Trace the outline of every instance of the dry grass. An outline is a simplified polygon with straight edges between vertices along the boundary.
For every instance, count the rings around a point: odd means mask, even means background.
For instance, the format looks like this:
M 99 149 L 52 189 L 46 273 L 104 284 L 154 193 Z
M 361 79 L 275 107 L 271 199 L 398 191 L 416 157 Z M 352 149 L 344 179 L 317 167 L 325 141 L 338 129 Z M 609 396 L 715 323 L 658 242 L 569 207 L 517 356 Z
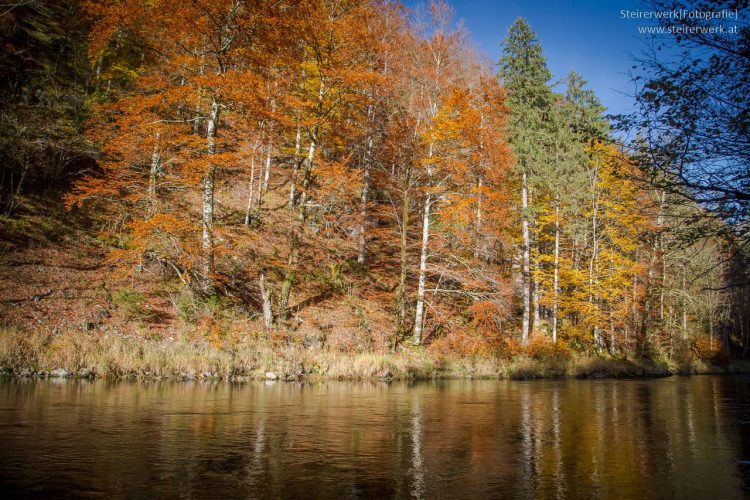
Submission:
M 518 379 L 547 378 L 564 378 L 570 376 L 571 363 L 569 359 L 565 357 L 554 357 L 547 359 L 542 359 L 525 356 L 520 356 L 513 359 L 507 368 L 507 374 L 509 378 Z
M 750 364 L 732 363 L 723 368 L 706 361 L 694 361 L 689 370 L 678 370 L 665 364 L 646 360 L 627 360 L 603 356 L 556 355 L 547 358 L 520 355 L 508 360 L 487 357 L 469 356 L 451 359 L 422 348 L 407 348 L 395 353 L 377 353 L 371 352 L 345 353 L 293 344 L 272 346 L 262 335 L 246 335 L 240 340 L 221 346 L 205 341 L 190 341 L 188 335 L 180 336 L 181 340 L 146 340 L 92 332 L 70 331 L 55 335 L 37 332 L 22 332 L 16 329 L 0 329 L 0 367 L 3 371 L 21 375 L 46 375 L 59 367 L 70 373 L 106 377 L 181 378 L 263 379 L 268 371 L 283 379 L 290 380 L 323 378 L 348 380 L 382 378 L 406 379 L 429 378 L 633 378 L 667 376 L 673 373 L 719 373 L 750 372 Z
M 319 349 L 307 349 L 298 345 L 288 345 L 276 350 L 258 336 L 248 335 L 246 340 L 234 343 L 230 348 L 218 347 L 208 342 L 192 342 L 184 340 L 146 340 L 86 332 L 71 331 L 56 335 L 26 332 L 21 332 L 16 329 L 0 329 L 0 367 L 14 373 L 45 373 L 61 368 L 72 374 L 83 372 L 102 376 L 132 376 L 162 378 L 218 377 L 228 379 L 234 377 L 262 378 L 269 370 L 281 378 L 318 377 L 345 379 L 361 379 L 381 377 L 408 378 L 439 376 L 441 367 L 423 350 L 414 350 L 390 355 L 370 353 L 347 354 Z
M 519 356 L 513 359 L 508 366 L 507 371 L 508 378 L 519 379 L 546 378 L 644 378 L 669 376 L 676 372 L 674 368 L 665 363 L 659 363 L 648 360 L 633 360 L 618 358 L 606 355 L 559 355 L 544 358 L 524 356 Z
M 218 347 L 208 342 L 193 342 L 185 340 L 147 340 L 87 332 L 71 331 L 56 335 L 26 332 L 15 329 L 0 329 L 0 367 L 14 373 L 46 373 L 61 368 L 72 374 L 83 372 L 103 376 L 132 376 L 162 378 L 220 377 L 227 379 L 234 377 L 263 378 L 268 371 L 282 378 L 292 379 L 305 378 L 355 379 L 387 378 L 404 379 L 446 377 L 497 377 L 503 374 L 498 360 L 476 358 L 466 358 L 451 362 L 435 356 L 424 349 L 413 348 L 387 354 L 370 352 L 344 353 L 292 344 L 274 348 L 259 335 L 250 335 L 228 347 Z
M 665 363 L 659 363 L 648 360 L 635 360 L 605 357 L 599 356 L 590 356 L 588 357 L 582 357 L 577 359 L 573 370 L 573 375 L 578 378 L 627 378 L 660 377 L 668 376 L 674 374 L 674 368 Z

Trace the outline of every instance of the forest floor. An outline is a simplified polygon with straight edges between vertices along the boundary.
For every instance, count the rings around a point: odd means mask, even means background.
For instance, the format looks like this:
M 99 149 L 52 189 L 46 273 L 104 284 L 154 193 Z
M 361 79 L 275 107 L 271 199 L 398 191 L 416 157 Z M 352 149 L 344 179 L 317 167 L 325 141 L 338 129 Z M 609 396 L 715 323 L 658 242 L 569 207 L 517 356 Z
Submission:
M 216 378 L 235 380 L 278 378 L 284 380 L 318 379 L 509 378 L 594 378 L 666 376 L 675 373 L 717 373 L 750 372 L 749 362 L 724 360 L 720 364 L 692 358 L 682 362 L 625 359 L 606 355 L 585 355 L 567 350 L 499 356 L 484 354 L 453 355 L 439 350 L 403 344 L 394 351 L 381 324 L 387 321 L 380 305 L 365 294 L 334 297 L 308 295 L 296 317 L 295 328 L 264 331 L 259 317 L 221 304 L 208 305 L 200 315 L 190 314 L 184 306 L 178 284 L 145 272 L 137 280 L 116 272 L 107 258 L 111 246 L 96 223 L 78 212 L 67 212 L 48 198 L 26 198 L 19 212 L 11 218 L 0 218 L 0 373 L 27 376 L 103 376 L 182 379 Z

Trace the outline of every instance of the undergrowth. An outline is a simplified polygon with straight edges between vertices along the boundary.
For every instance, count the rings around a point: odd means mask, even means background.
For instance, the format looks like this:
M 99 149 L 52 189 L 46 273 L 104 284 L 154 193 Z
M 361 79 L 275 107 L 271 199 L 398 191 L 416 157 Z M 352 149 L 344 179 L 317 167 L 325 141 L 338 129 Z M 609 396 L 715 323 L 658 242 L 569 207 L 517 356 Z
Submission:
M 194 333 L 188 332 L 175 338 L 146 340 L 134 337 L 125 337 L 110 333 L 71 331 L 56 334 L 5 329 L 0 329 L 0 366 L 4 371 L 16 374 L 45 376 L 55 369 L 63 369 L 72 375 L 160 378 L 183 378 L 262 379 L 270 372 L 280 379 L 295 380 L 318 378 L 336 379 L 497 378 L 527 379 L 532 378 L 601 378 L 666 376 L 676 372 L 689 373 L 713 373 L 721 371 L 741 371 L 748 367 L 733 365 L 722 369 L 704 360 L 693 361 L 690 370 L 679 370 L 666 364 L 647 360 L 627 360 L 605 355 L 575 353 L 562 345 L 552 346 L 533 343 L 510 357 L 479 355 L 468 355 L 450 358 L 432 349 L 411 347 L 385 353 L 367 352 L 345 353 L 284 342 L 275 342 L 262 332 L 239 334 L 235 332 L 219 338 L 207 335 L 197 341 Z

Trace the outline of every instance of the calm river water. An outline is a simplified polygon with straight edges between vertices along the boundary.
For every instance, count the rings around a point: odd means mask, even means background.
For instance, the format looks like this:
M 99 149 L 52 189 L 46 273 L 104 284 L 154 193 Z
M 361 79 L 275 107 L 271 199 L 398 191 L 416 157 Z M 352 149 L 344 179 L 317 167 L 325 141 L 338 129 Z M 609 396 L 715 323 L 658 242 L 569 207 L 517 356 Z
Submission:
M 750 492 L 750 377 L 693 376 L 644 381 L 451 381 L 411 383 L 166 383 L 0 380 L 0 497 L 22 497 L 229 498 L 705 498 L 743 498 Z

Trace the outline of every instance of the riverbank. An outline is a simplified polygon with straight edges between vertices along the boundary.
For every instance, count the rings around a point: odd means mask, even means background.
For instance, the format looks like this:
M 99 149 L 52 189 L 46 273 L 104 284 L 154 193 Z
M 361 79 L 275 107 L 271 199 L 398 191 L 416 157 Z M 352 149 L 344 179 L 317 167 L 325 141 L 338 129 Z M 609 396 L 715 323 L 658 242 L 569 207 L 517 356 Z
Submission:
M 405 348 L 393 353 L 343 353 L 292 345 L 273 347 L 263 339 L 250 337 L 229 347 L 181 340 L 148 340 L 108 335 L 74 332 L 51 335 L 4 329 L 0 331 L 0 374 L 27 377 L 96 377 L 187 380 L 206 379 L 241 381 L 270 379 L 287 381 L 333 379 L 346 380 L 381 379 L 480 378 L 489 379 L 578 378 L 636 378 L 661 377 L 679 373 L 690 374 L 750 373 L 750 363 L 738 360 L 719 366 L 707 360 L 691 360 L 680 365 L 667 361 L 658 362 L 644 359 L 626 359 L 603 355 L 584 355 L 563 351 L 544 357 L 523 354 L 508 358 L 485 356 L 445 357 L 424 348 Z

